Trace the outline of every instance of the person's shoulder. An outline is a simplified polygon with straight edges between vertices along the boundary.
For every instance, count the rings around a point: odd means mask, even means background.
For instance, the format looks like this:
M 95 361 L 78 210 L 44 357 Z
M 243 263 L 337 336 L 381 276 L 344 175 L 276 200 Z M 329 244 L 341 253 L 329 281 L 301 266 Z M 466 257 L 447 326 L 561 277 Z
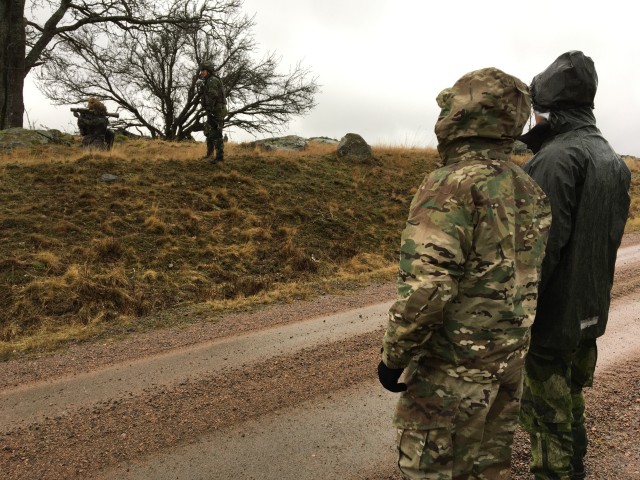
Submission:
M 449 178 L 450 181 L 457 182 L 463 180 L 467 183 L 471 184 L 488 180 L 496 175 L 496 171 L 501 169 L 502 162 L 485 159 L 470 159 L 451 164 L 441 168 L 440 174 Z
M 463 196 L 468 195 L 475 188 L 485 183 L 491 177 L 491 169 L 486 162 L 479 160 L 466 160 L 445 165 L 433 171 L 429 176 L 429 183 L 433 189 L 437 189 L 450 195 Z

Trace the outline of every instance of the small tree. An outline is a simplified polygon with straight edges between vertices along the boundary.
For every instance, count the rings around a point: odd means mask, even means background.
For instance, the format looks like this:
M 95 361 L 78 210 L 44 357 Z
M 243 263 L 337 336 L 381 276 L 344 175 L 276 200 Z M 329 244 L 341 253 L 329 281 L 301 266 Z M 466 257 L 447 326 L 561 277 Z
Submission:
M 22 126 L 24 110 L 23 91 L 25 78 L 33 68 L 46 63 L 54 56 L 59 45 L 73 36 L 73 32 L 90 26 L 109 25 L 122 31 L 130 31 L 140 28 L 157 28 L 164 25 L 194 26 L 200 21 L 201 13 L 224 10 L 237 7 L 242 0 L 199 0 L 197 7 L 194 1 L 190 10 L 184 8 L 184 0 L 165 0 L 158 3 L 152 0 L 0 0 L 0 88 L 0 129 Z
M 314 97 L 318 90 L 316 80 L 299 64 L 287 73 L 277 72 L 280 59 L 272 53 L 259 61 L 252 58 L 258 47 L 252 34 L 254 19 L 242 13 L 239 4 L 222 11 L 202 12 L 199 25 L 190 26 L 174 25 L 161 29 L 145 27 L 124 31 L 111 24 L 83 28 L 67 35 L 38 76 L 39 86 L 48 98 L 58 104 L 76 104 L 92 96 L 113 102 L 125 113 L 122 118 L 125 127 L 146 130 L 152 137 L 172 140 L 189 138 L 196 131 L 202 129 L 202 118 L 196 86 L 198 64 L 205 59 L 214 61 L 225 86 L 228 108 L 225 124 L 254 134 L 277 130 L 286 124 L 293 116 L 305 114 L 315 106 Z M 184 11 L 191 11 L 194 7 L 190 0 L 184 0 Z

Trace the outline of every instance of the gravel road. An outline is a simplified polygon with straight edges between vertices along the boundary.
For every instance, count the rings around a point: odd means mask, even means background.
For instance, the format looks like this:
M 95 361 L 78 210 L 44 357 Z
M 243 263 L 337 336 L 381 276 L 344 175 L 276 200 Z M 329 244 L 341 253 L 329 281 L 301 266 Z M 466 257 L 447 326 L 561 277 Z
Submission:
M 58 353 L 3 362 L 0 372 L 0 472 L 3 479 L 271 479 L 400 479 L 395 470 L 394 435 L 391 419 L 397 397 L 378 386 L 375 374 L 386 311 L 394 297 L 394 284 L 383 284 L 364 289 L 356 295 L 334 296 L 262 309 L 255 312 L 210 318 L 201 310 L 182 311 L 175 314 L 192 315 L 195 323 L 185 328 L 146 333 L 119 341 L 77 345 Z M 640 268 L 640 235 L 626 236 L 619 254 L 608 333 L 599 340 L 600 358 L 594 387 L 587 392 L 587 407 L 591 446 L 586 464 L 592 479 L 640 480 Z M 513 479 L 527 479 L 528 443 L 521 431 L 517 431 L 514 448 Z

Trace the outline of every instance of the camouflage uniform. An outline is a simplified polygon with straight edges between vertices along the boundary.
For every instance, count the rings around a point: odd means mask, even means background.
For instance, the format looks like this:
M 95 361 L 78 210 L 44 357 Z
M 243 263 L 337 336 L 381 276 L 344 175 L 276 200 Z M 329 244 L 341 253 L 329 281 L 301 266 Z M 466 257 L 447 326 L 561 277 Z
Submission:
M 212 63 L 204 62 L 199 69 L 209 71 L 208 75 L 201 84 L 200 95 L 202 107 L 206 114 L 206 121 L 204 125 L 204 132 L 207 144 L 207 151 L 206 158 L 215 162 L 223 161 L 224 152 L 223 129 L 223 124 L 225 116 L 227 112 L 224 88 L 222 81 L 219 77 L 215 76 Z
M 583 461 L 587 448 L 587 433 L 585 425 L 585 405 L 583 388 L 592 386 L 597 358 L 597 347 L 595 339 L 583 341 L 575 351 L 559 351 L 533 345 L 527 356 L 525 362 L 525 378 L 521 422 L 524 429 L 531 433 L 532 455 L 530 470 L 538 480 L 557 480 L 573 478 L 585 478 Z
M 519 135 L 530 114 L 530 98 L 525 84 L 497 69 L 489 68 L 467 73 L 453 87 L 440 93 L 437 100 L 441 110 L 435 129 L 444 166 L 427 176 L 413 199 L 407 224 L 402 234 L 397 300 L 389 311 L 389 321 L 383 341 L 383 364 L 392 369 L 404 368 L 407 391 L 400 396 L 394 422 L 398 430 L 399 466 L 406 479 L 492 479 L 509 478 L 512 437 L 517 423 L 522 386 L 522 368 L 536 305 L 536 292 L 551 216 L 545 193 L 509 158 L 514 138 Z
M 74 113 L 78 118 L 77 124 L 82 137 L 82 141 L 81 145 L 86 148 L 93 148 L 105 150 L 111 150 L 115 135 L 113 131 L 108 128 L 109 123 L 106 115 L 101 114 L 103 109 L 106 114 L 106 109 L 102 103 L 97 101 L 89 103 L 89 110 Z M 95 111 L 97 106 L 99 111 Z

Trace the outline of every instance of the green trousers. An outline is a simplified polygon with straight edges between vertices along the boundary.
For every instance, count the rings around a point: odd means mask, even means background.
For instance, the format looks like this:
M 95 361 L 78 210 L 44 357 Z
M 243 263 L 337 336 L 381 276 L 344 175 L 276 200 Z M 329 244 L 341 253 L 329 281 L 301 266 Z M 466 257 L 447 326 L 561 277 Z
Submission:
M 597 357 L 596 339 L 584 341 L 573 351 L 562 351 L 543 348 L 532 345 L 525 359 L 524 387 L 520 415 L 520 424 L 530 434 L 532 454 L 530 470 L 536 480 L 560 480 L 580 478 L 584 471 L 583 463 L 587 448 L 587 434 L 585 424 L 585 407 L 583 387 L 592 386 Z

